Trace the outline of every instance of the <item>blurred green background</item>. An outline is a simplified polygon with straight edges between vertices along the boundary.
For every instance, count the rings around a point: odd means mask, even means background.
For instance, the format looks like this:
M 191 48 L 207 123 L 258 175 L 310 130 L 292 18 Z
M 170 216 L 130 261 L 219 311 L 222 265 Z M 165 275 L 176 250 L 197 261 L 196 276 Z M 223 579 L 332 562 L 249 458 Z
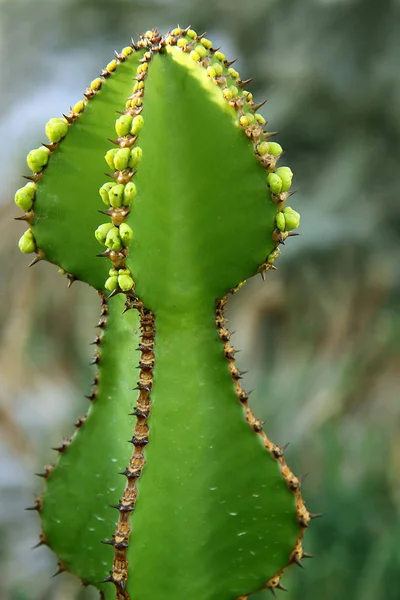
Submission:
M 243 78 L 256 77 L 251 87 L 257 102 L 269 98 L 263 110 L 271 129 L 282 131 L 278 139 L 295 174 L 295 186 L 299 191 L 290 204 L 302 213 L 301 235 L 284 247 L 278 271 L 268 275 L 266 283 L 255 277 L 231 300 L 229 312 L 240 369 L 249 370 L 243 386 L 254 391 L 251 404 L 275 443 L 290 443 L 286 460 L 297 474 L 309 473 L 302 487 L 309 510 L 326 513 L 305 534 L 305 549 L 315 555 L 302 572 L 294 566 L 284 577 L 288 600 L 397 600 L 400 596 L 400 207 L 400 2 L 393 0 L 204 0 L 198 3 L 181 0 L 0 0 L 0 191 L 1 304 L 0 323 L 0 451 L 2 456 L 0 479 L 0 598 L 7 600 L 71 600 L 98 597 L 93 591 L 83 589 L 71 575 L 49 578 L 56 569 L 56 558 L 45 548 L 30 550 L 37 540 L 40 525 L 36 516 L 23 511 L 43 485 L 33 474 L 56 456 L 50 449 L 71 433 L 74 420 L 86 411 L 91 372 L 88 366 L 99 303 L 96 294 L 78 282 L 69 290 L 54 266 L 43 264 L 27 270 L 28 258 L 19 254 L 15 243 L 25 227 L 11 219 L 18 213 L 12 202 L 14 190 L 22 185 L 26 153 L 44 139 L 45 121 L 68 110 L 113 54 L 141 32 L 156 25 L 163 33 L 178 23 L 204 32 L 231 58 L 238 57 L 238 68 Z

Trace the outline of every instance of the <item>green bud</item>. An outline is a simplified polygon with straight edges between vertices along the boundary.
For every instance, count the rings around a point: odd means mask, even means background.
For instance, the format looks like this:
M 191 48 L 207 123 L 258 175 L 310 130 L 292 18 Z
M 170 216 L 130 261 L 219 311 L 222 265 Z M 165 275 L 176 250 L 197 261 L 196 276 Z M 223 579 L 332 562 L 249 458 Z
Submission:
M 106 237 L 105 244 L 105 245 L 113 251 L 114 251 L 118 252 L 121 248 L 122 247 L 121 240 L 119 236 L 119 231 L 117 227 L 112 226 L 108 232 Z
M 114 165 L 117 170 L 122 170 L 127 168 L 128 166 L 129 161 L 130 157 L 130 148 L 123 148 L 118 150 L 114 157 Z
M 133 288 L 134 282 L 131 276 L 129 275 L 119 275 L 118 278 L 118 284 L 121 290 L 125 292 L 129 291 Z
M 260 142 L 262 143 L 258 144 L 256 149 L 257 149 L 258 154 L 262 156 L 268 153 L 269 151 L 269 143 L 267 142 Z
M 100 90 L 102 86 L 103 80 L 100 78 L 95 78 L 90 84 L 90 89 L 96 91 Z
M 73 108 L 73 112 L 78 114 L 84 111 L 85 106 L 85 102 L 84 100 L 80 100 L 75 104 Z
M 113 148 L 109 150 L 108 150 L 104 157 L 107 164 L 113 171 L 114 169 L 114 158 L 118 150 L 117 148 Z
M 199 44 L 195 46 L 194 51 L 201 57 L 199 58 L 203 58 L 207 55 L 207 51 L 206 49 L 203 45 Z
M 293 175 L 292 170 L 288 167 L 278 167 L 280 168 L 276 169 L 275 174 L 279 176 L 282 181 L 282 186 L 281 191 L 284 192 L 289 190 L 291 186 Z
M 126 57 L 132 54 L 133 50 L 131 46 L 127 46 L 122 49 L 121 54 Z
M 188 41 L 184 38 L 180 38 L 177 42 L 177 46 L 181 48 L 183 48 L 188 45 Z
M 224 62 L 226 60 L 226 56 L 222 53 L 218 51 L 216 51 L 214 55 L 216 59 L 222 62 Z
M 19 248 L 22 253 L 30 253 L 35 252 L 36 248 L 36 245 L 32 230 L 28 229 L 21 237 L 19 240 L 18 244 Z
M 196 31 L 195 31 L 191 29 L 189 31 L 188 29 L 187 35 L 190 39 L 194 39 L 198 36 L 197 35 Z
M 223 67 L 218 63 L 213 63 L 212 66 L 217 76 L 218 76 L 222 75 L 223 71 Z
M 280 177 L 274 173 L 269 173 L 267 177 L 267 181 L 271 191 L 274 194 L 278 194 L 281 192 L 282 188 L 282 181 Z
M 195 61 L 197 62 L 200 61 L 200 56 L 196 51 L 192 50 L 190 53 L 191 58 Z
M 142 158 L 142 149 L 139 147 L 134 147 L 130 152 L 129 167 L 136 167 L 140 162 Z
M 112 222 L 108 222 L 110 223 L 105 223 L 101 225 L 97 228 L 95 232 L 95 236 L 98 242 L 104 245 L 105 245 L 105 241 L 107 237 L 108 232 L 113 228 L 113 226 Z
M 121 224 L 119 228 L 119 233 L 122 243 L 125 247 L 129 246 L 132 240 L 133 236 L 133 232 L 129 225 L 125 223 L 121 223 Z
M 45 128 L 45 132 L 50 141 L 55 143 L 60 141 L 67 134 L 68 130 L 68 125 L 65 119 L 59 118 L 53 118 L 47 123 Z
M 300 223 L 300 214 L 292 209 L 291 207 L 288 207 L 284 208 L 283 213 L 285 220 L 285 230 L 287 231 L 291 231 L 299 227 Z
M 281 231 L 285 231 L 285 217 L 283 213 L 282 212 L 278 212 L 276 216 L 276 222 L 277 228 Z
M 280 251 L 280 249 L 279 248 L 275 248 L 269 255 L 267 258 L 267 262 L 271 264 L 273 264 L 275 260 L 279 257 Z
M 99 190 L 99 193 L 101 197 L 103 202 L 106 206 L 110 206 L 109 195 L 109 190 L 117 184 L 114 182 L 108 182 L 104 184 L 103 185 Z
M 249 126 L 253 124 L 255 120 L 255 118 L 253 114 L 249 112 L 245 113 L 247 114 L 241 116 L 239 120 L 240 124 L 244 127 L 245 127 Z
M 125 185 L 123 200 L 123 205 L 126 206 L 130 206 L 133 200 L 137 194 L 137 190 L 136 185 L 132 182 L 130 182 Z
M 209 40 L 205 38 L 202 38 L 201 40 L 201 44 L 207 49 L 211 49 L 212 47 L 212 42 Z
M 29 211 L 32 207 L 36 191 L 36 184 L 33 182 L 29 182 L 23 187 L 17 190 L 14 197 L 14 201 L 18 207 L 25 211 Z
M 269 142 L 269 153 L 274 156 L 276 156 L 280 155 L 283 151 L 283 150 L 280 144 L 273 142 Z
M 119 269 L 119 270 L 117 274 L 120 275 L 131 275 L 131 271 L 127 268 L 123 268 Z
M 110 204 L 113 208 L 117 208 L 121 207 L 123 199 L 125 186 L 122 184 L 115 184 L 109 191 L 109 200 Z
M 213 67 L 209 66 L 208 68 L 207 66 L 206 72 L 209 77 L 212 78 L 216 77 L 217 73 L 215 69 Z
M 239 73 L 234 68 L 230 67 L 228 70 L 228 72 L 234 79 L 238 79 L 239 77 Z
M 27 163 L 29 168 L 35 173 L 39 173 L 47 163 L 49 158 L 50 150 L 42 146 L 29 152 L 27 158 Z
M 144 120 L 142 116 L 138 115 L 139 116 L 134 117 L 132 122 L 131 133 L 134 135 L 138 134 L 141 130 L 142 129 L 144 124 Z
M 118 277 L 116 276 L 112 276 L 108 278 L 105 283 L 105 287 L 107 290 L 111 292 L 118 288 Z
M 117 270 L 112 268 L 112 269 L 109 270 L 109 275 L 110 277 L 114 276 L 118 276 L 118 272 L 119 273 Z
M 128 115 L 123 115 L 119 117 L 116 121 L 115 125 L 115 129 L 118 136 L 125 136 L 129 134 L 131 130 L 133 118 L 132 116 L 127 114 Z

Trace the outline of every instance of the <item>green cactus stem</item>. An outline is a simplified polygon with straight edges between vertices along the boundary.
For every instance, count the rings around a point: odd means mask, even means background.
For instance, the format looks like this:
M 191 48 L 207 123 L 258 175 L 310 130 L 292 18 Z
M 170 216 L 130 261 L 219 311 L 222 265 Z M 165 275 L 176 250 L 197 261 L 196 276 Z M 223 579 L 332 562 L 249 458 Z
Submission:
M 236 600 L 262 589 L 284 589 L 280 579 L 285 568 L 307 556 L 302 547 L 303 534 L 312 518 L 301 497 L 300 482 L 284 461 L 283 450 L 270 441 L 248 404 L 248 395 L 241 385 L 242 373 L 238 370 L 225 316 L 228 295 L 238 291 L 248 277 L 274 269 L 281 245 L 301 223 L 299 213 L 284 204 L 291 194 L 292 172 L 288 167 L 276 167 L 283 151 L 267 130 L 265 121 L 244 82 L 221 51 L 214 49 L 211 41 L 189 29 L 176 28 L 163 38 L 156 29 L 147 32 L 110 62 L 67 116 L 50 120 L 45 129 L 51 143 L 28 154 L 32 180 L 14 197 L 30 227 L 19 242 L 22 252 L 36 252 L 34 263 L 44 259 L 57 264 L 70 280 L 78 279 L 96 288 L 103 300 L 94 360 L 97 369 L 87 420 L 81 422 L 71 440 L 61 445 L 56 465 L 45 470 L 46 488 L 34 506 L 40 513 L 43 529 L 40 541 L 57 553 L 60 570 L 68 570 L 99 589 L 105 599 L 125 600 Z

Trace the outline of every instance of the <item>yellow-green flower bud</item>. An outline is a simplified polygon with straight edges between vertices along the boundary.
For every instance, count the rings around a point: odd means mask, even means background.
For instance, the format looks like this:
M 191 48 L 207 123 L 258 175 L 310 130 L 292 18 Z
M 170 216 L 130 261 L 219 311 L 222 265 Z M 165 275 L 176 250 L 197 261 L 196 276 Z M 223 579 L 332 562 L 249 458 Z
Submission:
M 201 44 L 207 49 L 211 49 L 212 47 L 212 42 L 209 40 L 205 38 L 202 38 L 201 40 Z
M 110 206 L 109 196 L 109 192 L 112 187 L 116 185 L 116 183 L 114 182 L 108 182 L 104 184 L 103 184 L 99 190 L 99 193 L 101 197 L 103 202 L 106 206 Z
M 132 123 L 131 132 L 133 135 L 137 135 L 141 130 L 142 129 L 144 124 L 144 120 L 142 116 L 138 115 L 139 116 L 134 117 Z
M 122 49 L 121 54 L 126 57 L 131 55 L 133 51 L 132 47 L 131 46 L 127 46 Z
M 216 51 L 214 55 L 216 59 L 222 62 L 225 62 L 226 58 L 226 57 L 222 52 Z
M 47 163 L 49 158 L 50 150 L 42 146 L 29 152 L 27 158 L 27 163 L 29 168 L 35 173 L 39 173 Z
M 100 90 L 100 89 L 102 85 L 103 81 L 100 77 L 95 79 L 90 83 L 90 89 L 96 91 Z
M 118 136 L 125 136 L 129 134 L 132 126 L 132 121 L 133 119 L 131 115 L 122 115 L 116 120 L 115 127 L 116 132 Z
M 257 145 L 256 149 L 258 154 L 261 156 L 262 156 L 268 153 L 269 151 L 269 143 L 267 142 L 261 142 L 261 143 Z
M 144 82 L 142 81 L 138 82 L 136 82 L 134 86 L 133 91 L 135 93 L 139 91 L 140 90 L 144 89 Z
M 118 278 L 118 284 L 121 290 L 125 292 L 126 292 L 132 289 L 134 285 L 134 281 L 130 275 L 119 275 Z
M 83 112 L 85 107 L 85 103 L 84 100 L 80 100 L 74 105 L 73 110 L 74 113 L 78 113 L 78 114 Z
M 136 167 L 140 162 L 141 161 L 143 152 L 142 153 L 142 148 L 138 147 L 135 147 L 130 150 L 129 167 Z
M 279 194 L 282 190 L 282 181 L 280 177 L 274 173 L 269 173 L 267 177 L 267 181 L 270 189 L 273 194 Z
M 148 66 L 147 62 L 143 62 L 145 63 L 140 64 L 137 69 L 137 74 L 143 73 L 147 71 L 148 70 Z
M 256 113 L 255 116 L 256 120 L 258 124 L 264 125 L 266 122 L 265 118 L 260 114 Z
M 204 58 L 207 54 L 207 50 L 206 49 L 203 45 L 199 44 L 197 44 L 194 49 L 195 53 L 196 51 L 200 57 L 200 58 Z
M 292 209 L 291 207 L 288 207 L 284 208 L 283 213 L 285 220 L 285 230 L 287 231 L 291 231 L 299 227 L 300 223 L 300 214 Z
M 106 289 L 111 292 L 118 288 L 118 277 L 116 276 L 112 276 L 108 278 L 105 283 L 105 289 Z
M 136 185 L 132 182 L 130 182 L 125 185 L 124 191 L 123 202 L 124 207 L 125 206 L 130 206 L 134 198 L 135 198 L 137 194 L 137 190 Z
M 233 97 L 232 91 L 228 88 L 225 88 L 223 91 L 223 95 L 226 100 L 231 100 Z
M 108 150 L 104 157 L 107 164 L 113 171 L 115 167 L 114 164 L 114 158 L 118 150 L 117 148 L 113 148 L 109 150 Z
M 191 58 L 195 61 L 197 62 L 200 61 L 200 56 L 197 51 L 192 50 L 190 53 Z
M 228 70 L 228 72 L 231 76 L 232 78 L 237 79 L 239 78 L 239 74 L 234 68 L 230 67 Z
M 29 182 L 23 187 L 17 190 L 14 197 L 14 201 L 18 207 L 25 211 L 29 211 L 32 207 L 35 196 L 36 190 L 36 184 L 33 182 Z
M 255 119 L 254 115 L 251 113 L 249 112 L 244 115 L 241 116 L 239 121 L 242 126 L 245 127 L 249 126 L 253 124 Z
M 223 71 L 223 67 L 218 63 L 213 63 L 212 66 L 217 76 L 218 76 L 222 75 Z
M 21 237 L 19 240 L 18 244 L 19 248 L 22 253 L 30 253 L 35 252 L 36 248 L 36 245 L 32 230 L 28 229 Z
M 280 155 L 283 151 L 283 150 L 280 144 L 273 142 L 269 142 L 269 153 L 274 156 L 276 156 Z
M 107 237 L 108 232 L 114 227 L 112 223 L 113 222 L 108 222 L 101 225 L 95 230 L 95 237 L 99 243 L 105 245 L 105 241 Z
M 112 269 L 109 270 L 109 275 L 110 277 L 114 276 L 118 276 L 118 270 L 112 268 Z
M 243 95 L 249 103 L 250 102 L 253 100 L 253 94 L 251 92 L 244 90 L 242 91 Z
M 172 33 L 173 36 L 177 36 L 181 35 L 182 31 L 180 27 L 173 29 L 171 33 Z
M 107 64 L 106 69 L 108 72 L 112 72 L 116 70 L 117 66 L 117 62 L 115 59 L 113 60 Z
M 117 227 L 112 226 L 108 232 L 106 237 L 105 244 L 105 245 L 113 251 L 117 252 L 121 249 L 122 245 L 121 240 L 119 236 L 119 231 Z
M 197 34 L 195 30 L 189 29 L 187 33 L 187 36 L 191 39 L 195 39 L 197 38 Z
M 292 170 L 288 167 L 278 167 L 280 168 L 276 169 L 275 174 L 279 176 L 282 181 L 282 186 L 281 191 L 284 192 L 289 190 L 291 186 L 293 175 Z
M 276 216 L 276 222 L 277 228 L 281 231 L 285 231 L 285 217 L 283 213 L 282 212 L 278 212 Z
M 113 208 L 117 208 L 121 207 L 123 200 L 125 186 L 122 184 L 115 184 L 109 191 L 109 200 L 110 204 Z
M 273 264 L 275 260 L 279 257 L 280 251 L 280 249 L 279 248 L 275 248 L 269 255 L 267 258 L 267 262 L 271 264 Z
M 183 48 L 188 45 L 188 41 L 184 38 L 180 38 L 177 42 L 177 46 L 181 48 Z
M 133 232 L 129 225 L 125 223 L 121 223 L 120 227 L 119 228 L 119 232 L 122 243 L 125 247 L 129 246 L 132 240 L 133 236 Z
M 65 119 L 59 118 L 53 118 L 47 123 L 45 128 L 45 132 L 50 141 L 55 143 L 60 141 L 67 134 L 68 130 L 68 125 Z
M 122 170 L 127 168 L 128 166 L 129 161 L 130 157 L 130 148 L 122 148 L 117 151 L 117 152 L 114 157 L 114 165 L 117 170 Z
M 209 66 L 208 68 L 207 66 L 206 72 L 209 77 L 212 78 L 216 77 L 217 74 L 215 69 L 211 66 Z

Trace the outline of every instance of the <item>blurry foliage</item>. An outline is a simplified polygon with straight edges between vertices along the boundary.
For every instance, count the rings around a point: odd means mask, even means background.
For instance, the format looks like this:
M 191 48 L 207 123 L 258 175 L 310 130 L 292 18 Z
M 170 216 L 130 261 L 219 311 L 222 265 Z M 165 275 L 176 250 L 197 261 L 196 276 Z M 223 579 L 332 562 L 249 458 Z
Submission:
M 257 100 L 270 99 L 264 110 L 272 129 L 278 129 L 300 192 L 291 203 L 302 212 L 301 236 L 283 251 L 284 257 L 265 285 L 257 277 L 232 299 L 230 310 L 235 346 L 242 349 L 238 367 L 249 370 L 247 388 L 255 388 L 253 404 L 256 414 L 265 419 L 267 433 L 278 443 L 291 442 L 286 455 L 295 473 L 309 472 L 303 487 L 309 509 L 326 513 L 306 533 L 305 548 L 317 556 L 303 573 L 291 571 L 283 583 L 289 587 L 288 600 L 347 600 L 398 599 L 400 586 L 400 288 L 399 282 L 400 218 L 399 186 L 400 110 L 399 44 L 400 4 L 394 0 L 281 0 L 218 0 L 188 3 L 183 0 L 35 0 L 1 0 L 0 5 L 0 109 L 2 212 L 0 221 L 1 333 L 0 449 L 4 456 L 0 489 L 0 563 L 5 574 L 0 581 L 0 597 L 9 600 L 65 600 L 94 597 L 67 575 L 49 580 L 55 560 L 45 548 L 31 552 L 39 527 L 34 517 L 21 510 L 32 500 L 33 475 L 50 456 L 49 448 L 71 431 L 72 420 L 87 409 L 81 395 L 89 389 L 89 343 L 97 316 L 98 297 L 77 283 L 67 292 L 63 279 L 51 265 L 40 265 L 30 272 L 15 247 L 22 225 L 12 225 L 12 191 L 22 184 L 18 176 L 27 151 L 40 141 L 46 119 L 67 110 L 106 61 L 134 35 L 156 24 L 163 31 L 179 22 L 204 31 L 233 58 L 239 56 L 238 67 L 244 77 L 256 76 L 252 89 Z

